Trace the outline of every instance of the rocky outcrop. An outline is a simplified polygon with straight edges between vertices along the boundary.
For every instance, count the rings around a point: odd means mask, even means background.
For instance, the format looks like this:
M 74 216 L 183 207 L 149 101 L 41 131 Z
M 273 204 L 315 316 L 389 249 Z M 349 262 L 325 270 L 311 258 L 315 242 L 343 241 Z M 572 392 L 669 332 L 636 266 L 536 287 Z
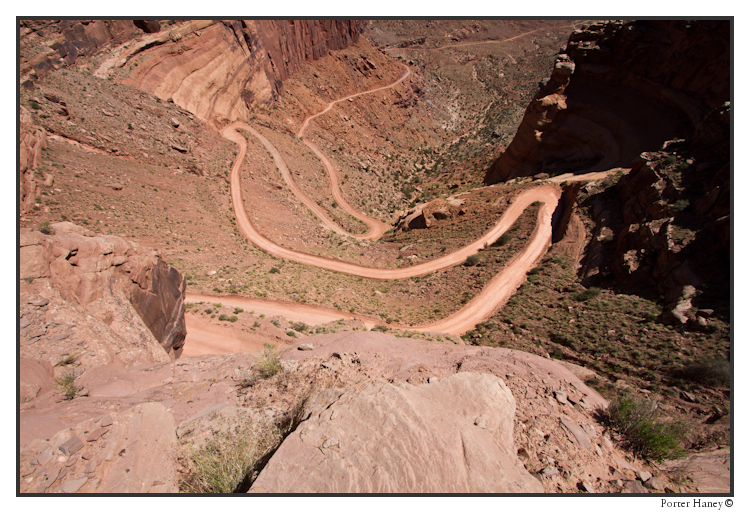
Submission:
M 500 348 L 482 348 L 400 338 L 377 332 L 344 332 L 311 337 L 281 351 L 281 372 L 272 378 L 262 377 L 252 354 L 195 357 L 128 367 L 115 363 L 92 368 L 74 380 L 86 392 L 64 402 L 59 391 L 49 390 L 22 403 L 20 417 L 20 488 L 22 493 L 176 492 L 182 475 L 190 479 L 190 454 L 214 440 L 239 442 L 237 436 L 269 437 L 257 455 L 262 465 L 269 461 L 255 482 L 253 491 L 445 491 L 617 492 L 636 484 L 636 469 L 664 479 L 657 469 L 635 461 L 613 445 L 611 437 L 592 417 L 594 409 L 607 403 L 571 372 L 554 361 L 519 351 Z M 300 419 L 280 447 L 281 433 L 289 433 L 288 422 Z M 300 397 L 310 397 L 301 408 Z
M 26 229 L 21 232 L 20 251 L 22 290 L 22 312 L 22 352 L 35 355 L 41 351 L 50 359 L 63 354 L 46 346 L 50 343 L 59 349 L 73 342 L 73 334 L 69 328 L 53 334 L 49 328 L 60 326 L 76 326 L 79 336 L 89 329 L 98 334 L 88 344 L 96 340 L 113 346 L 93 357 L 111 361 L 117 353 L 117 359 L 130 364 L 167 360 L 180 355 L 186 333 L 184 317 L 184 294 L 186 282 L 179 272 L 168 266 L 152 251 L 115 236 L 96 235 L 91 231 L 68 222 L 61 222 L 45 228 L 46 234 Z M 71 352 L 89 353 L 74 347 L 67 348 Z
M 618 286 L 632 292 L 663 296 L 665 304 L 663 320 L 668 323 L 705 325 L 707 320 L 696 318 L 696 311 L 702 308 L 726 313 L 728 309 L 728 274 L 730 210 L 729 154 L 729 106 L 725 105 L 709 114 L 689 140 L 665 143 L 663 151 L 644 153 L 632 163 L 632 170 L 615 184 L 615 192 L 605 191 L 591 198 L 593 216 L 597 225 L 583 272 L 587 282 L 592 284 L 602 279 L 602 271 L 611 273 Z M 607 251 L 601 241 L 609 240 L 612 247 Z
M 302 413 L 305 420 L 286 438 L 253 485 L 251 492 L 268 493 L 542 493 L 541 483 L 530 475 L 518 458 L 513 443 L 513 423 L 515 403 L 512 395 L 501 379 L 487 374 L 459 373 L 433 383 L 420 385 L 396 384 L 379 381 L 343 390 L 331 389 L 310 399 Z
M 465 201 L 450 197 L 445 200 L 441 199 L 436 199 L 428 203 L 420 204 L 416 206 L 398 219 L 395 224 L 396 230 L 403 231 L 428 228 L 432 227 L 439 221 L 447 219 L 452 219 L 466 213 L 462 206 Z
M 130 20 L 21 20 L 20 25 L 21 63 L 21 81 L 31 80 L 51 70 L 74 64 L 79 57 L 91 55 L 99 49 L 109 44 L 119 44 L 138 35 L 142 31 Z
M 700 121 L 708 110 L 718 108 L 729 99 L 730 41 L 730 20 L 639 20 L 626 22 L 598 23 L 574 32 L 569 38 L 566 52 L 578 65 L 576 74 L 580 77 L 588 76 L 597 80 L 639 91 L 645 95 L 674 105 L 690 117 L 694 125 Z
M 42 151 L 47 145 L 46 131 L 43 127 L 33 124 L 31 115 L 26 108 L 22 105 L 20 120 L 19 163 L 19 202 L 21 213 L 27 211 L 32 205 L 40 193 L 39 186 L 37 182 L 37 169 L 42 159 Z M 38 178 L 47 179 L 47 176 Z
M 570 59 L 576 68 L 564 90 L 549 96 L 550 83 L 557 87 L 558 63 L 548 84 L 534 97 L 508 150 L 491 166 L 485 177 L 485 183 L 494 183 L 518 176 L 530 176 L 543 171 L 552 174 L 568 172 L 578 173 L 627 166 L 642 151 L 657 151 L 665 140 L 689 136 L 706 114 L 729 99 L 729 21 L 671 21 L 648 20 L 624 22 L 601 22 L 574 32 L 560 58 Z
M 570 81 L 570 77 L 575 69 L 575 65 L 566 54 L 560 54 L 557 59 L 550 79 L 544 87 L 536 94 L 527 108 L 514 138 L 504 153 L 491 167 L 485 177 L 485 183 L 490 184 L 508 180 L 517 176 L 527 176 L 535 174 L 540 171 L 533 171 L 538 161 L 534 153 L 542 141 L 543 133 L 553 128 L 556 115 L 567 108 L 565 91 Z

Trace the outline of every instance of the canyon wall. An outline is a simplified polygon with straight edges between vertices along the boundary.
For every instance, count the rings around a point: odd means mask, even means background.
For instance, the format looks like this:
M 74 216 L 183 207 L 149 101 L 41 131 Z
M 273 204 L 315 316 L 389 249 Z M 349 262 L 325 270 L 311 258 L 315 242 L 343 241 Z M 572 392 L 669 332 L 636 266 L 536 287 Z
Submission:
M 484 181 L 489 184 L 544 172 L 555 174 L 566 172 L 580 173 L 626 166 L 643 151 L 658 151 L 665 140 L 690 136 L 705 115 L 729 99 L 730 85 L 729 21 L 646 21 L 599 23 L 571 34 L 567 46 L 559 57 L 551 79 L 534 98 L 529 106 L 516 136 L 506 151 L 488 170 Z M 560 63 L 570 60 L 576 66 L 568 84 L 559 85 Z
M 144 50 L 129 67 L 130 73 L 122 82 L 155 95 L 164 100 L 171 98 L 175 103 L 204 120 L 233 120 L 247 117 L 251 108 L 259 105 L 268 106 L 283 92 L 283 81 L 305 61 L 318 59 L 330 51 L 347 47 L 358 39 L 359 31 L 356 21 L 278 20 L 233 20 L 214 23 L 204 29 L 176 41 L 170 41 Z
M 21 24 L 22 52 L 21 79 L 22 83 L 50 70 L 75 64 L 82 57 L 92 57 L 91 62 L 83 65 L 99 66 L 94 75 L 103 78 L 112 78 L 166 100 L 170 100 L 206 121 L 229 121 L 248 117 L 251 107 L 270 106 L 283 91 L 283 82 L 305 61 L 319 59 L 331 51 L 345 48 L 357 41 L 360 33 L 360 22 L 348 20 L 204 20 L 185 22 L 169 20 L 64 21 L 28 21 Z M 101 63 L 96 58 L 97 53 L 105 49 L 112 55 Z

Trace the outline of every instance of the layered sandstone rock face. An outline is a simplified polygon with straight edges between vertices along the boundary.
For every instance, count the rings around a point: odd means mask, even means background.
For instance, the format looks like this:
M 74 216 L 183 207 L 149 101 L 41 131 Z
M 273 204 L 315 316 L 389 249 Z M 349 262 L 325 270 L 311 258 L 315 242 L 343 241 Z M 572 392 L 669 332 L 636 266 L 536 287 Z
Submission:
M 532 100 L 516 136 L 507 150 L 486 173 L 485 183 L 494 183 L 518 176 L 529 176 L 542 172 L 556 173 L 597 171 L 617 167 L 627 167 L 642 151 L 657 151 L 665 140 L 689 136 L 707 113 L 729 99 L 729 21 L 663 21 L 646 21 L 598 23 L 572 34 L 563 55 L 575 64 L 575 69 L 566 88 L 550 98 L 550 84 L 557 84 L 558 63 L 549 82 Z
M 179 272 L 168 266 L 152 251 L 115 236 L 99 235 L 71 223 L 63 222 L 43 228 L 47 235 L 38 231 L 22 230 L 20 254 L 22 289 L 22 356 L 37 357 L 44 353 L 50 358 L 58 357 L 57 346 L 66 345 L 85 332 L 91 332 L 90 346 L 102 344 L 101 352 L 87 348 L 70 348 L 68 355 L 78 351 L 84 360 L 91 359 L 92 365 L 119 361 L 128 365 L 168 360 L 180 355 L 186 332 L 184 317 L 184 294 L 186 282 Z M 69 326 L 60 331 L 57 326 Z
M 280 20 L 232 20 L 213 24 L 184 38 L 156 45 L 141 52 L 124 83 L 155 95 L 164 100 L 171 98 L 175 103 L 204 120 L 233 120 L 247 117 L 251 107 L 259 105 L 269 106 L 282 92 L 284 80 L 299 67 L 303 61 L 318 59 L 330 51 L 347 47 L 358 39 L 359 32 L 355 21 Z
M 80 57 L 88 57 L 106 50 L 111 54 L 95 69 L 95 76 L 103 78 L 111 77 L 165 100 L 170 100 L 207 122 L 247 118 L 250 108 L 260 105 L 268 106 L 283 92 L 283 83 L 304 61 L 319 59 L 331 51 L 345 48 L 357 41 L 360 33 L 360 22 L 347 20 L 197 20 L 192 21 L 152 20 L 81 21 L 64 20 L 59 22 L 49 21 L 23 21 L 20 27 L 24 50 L 21 61 L 21 81 L 26 82 L 49 70 L 71 65 Z

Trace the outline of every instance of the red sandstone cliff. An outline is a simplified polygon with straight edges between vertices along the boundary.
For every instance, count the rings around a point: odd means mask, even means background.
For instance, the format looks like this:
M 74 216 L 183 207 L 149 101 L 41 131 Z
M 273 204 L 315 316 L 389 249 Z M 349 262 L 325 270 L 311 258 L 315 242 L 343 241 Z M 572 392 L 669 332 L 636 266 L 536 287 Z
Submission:
M 35 76 L 51 69 L 74 64 L 78 58 L 107 53 L 109 58 L 95 61 L 95 76 L 110 77 L 166 100 L 170 100 L 206 121 L 231 120 L 247 117 L 251 108 L 260 105 L 268 106 L 283 92 L 283 83 L 304 61 L 318 59 L 330 51 L 345 48 L 358 40 L 360 31 L 359 22 L 347 20 L 202 20 L 188 22 L 167 20 L 120 20 L 106 21 L 21 22 L 22 52 L 21 81 L 33 80 Z

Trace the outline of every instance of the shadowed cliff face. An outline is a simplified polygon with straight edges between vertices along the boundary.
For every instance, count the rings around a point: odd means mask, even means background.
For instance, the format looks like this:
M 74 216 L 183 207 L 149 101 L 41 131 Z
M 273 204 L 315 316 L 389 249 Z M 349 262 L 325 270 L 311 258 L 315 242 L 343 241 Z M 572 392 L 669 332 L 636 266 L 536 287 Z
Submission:
M 572 34 L 561 60 L 571 59 L 576 69 L 557 104 L 564 105 L 553 117 L 538 108 L 539 96 L 548 97 L 543 88 L 530 105 L 516 136 L 506 152 L 494 163 L 486 175 L 485 182 L 489 184 L 520 176 L 528 176 L 543 172 L 554 174 L 569 172 L 581 173 L 628 166 L 641 152 L 659 150 L 664 140 L 691 136 L 694 128 L 707 113 L 729 99 L 729 21 L 639 21 L 596 24 Z M 556 69 L 550 83 L 555 81 Z

